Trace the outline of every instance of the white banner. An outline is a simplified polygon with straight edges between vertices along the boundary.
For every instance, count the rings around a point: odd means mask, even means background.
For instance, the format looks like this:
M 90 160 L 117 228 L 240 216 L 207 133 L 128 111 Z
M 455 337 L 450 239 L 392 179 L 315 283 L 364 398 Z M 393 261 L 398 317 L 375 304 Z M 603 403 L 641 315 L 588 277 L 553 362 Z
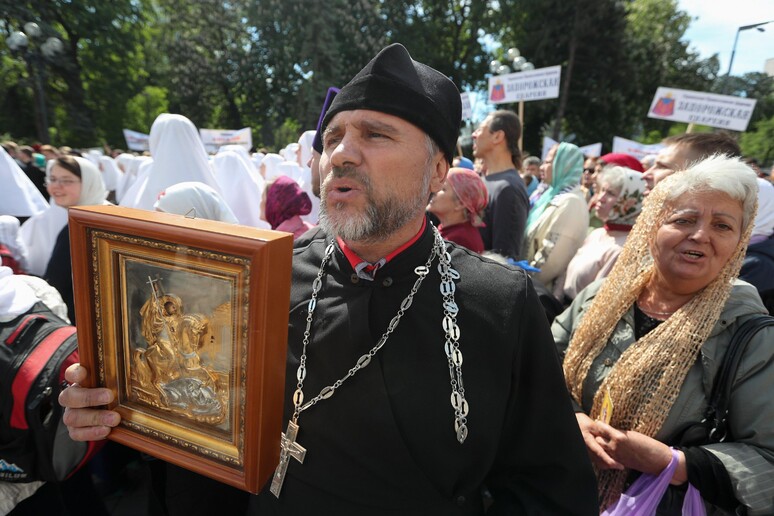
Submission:
M 641 161 L 646 155 L 658 154 L 660 150 L 664 148 L 663 143 L 651 144 L 644 144 L 631 140 L 616 136 L 613 140 L 612 149 L 612 153 L 624 153 L 633 156 Z
M 745 132 L 756 103 L 756 99 L 748 99 L 739 97 L 662 87 L 658 87 L 648 113 L 648 117 L 673 121 L 691 123 Z
M 250 126 L 237 130 L 211 129 L 199 129 L 201 138 L 208 153 L 216 153 L 221 146 L 234 144 L 241 145 L 248 151 L 252 148 L 252 134 Z
M 602 147 L 602 142 L 588 145 L 579 148 L 585 157 L 598 157 L 601 155 Z M 542 158 L 544 160 L 546 156 L 551 148 L 559 142 L 556 141 L 549 137 L 544 137 L 543 141 Z
M 123 133 L 129 150 L 136 151 L 149 151 L 149 135 L 127 129 L 123 129 Z
M 551 99 L 559 97 L 559 90 L 561 71 L 561 66 L 556 66 L 527 71 L 489 77 L 488 97 L 490 102 L 496 104 Z
M 472 110 L 469 92 L 461 93 L 462 112 L 461 119 L 472 119 Z

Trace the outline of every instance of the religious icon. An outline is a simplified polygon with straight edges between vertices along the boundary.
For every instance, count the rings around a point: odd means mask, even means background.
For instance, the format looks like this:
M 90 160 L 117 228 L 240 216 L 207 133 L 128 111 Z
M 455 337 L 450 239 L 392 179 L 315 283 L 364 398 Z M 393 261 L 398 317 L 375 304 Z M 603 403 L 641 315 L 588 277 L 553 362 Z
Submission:
M 211 365 L 203 365 L 200 351 L 207 343 L 215 344 L 215 336 L 209 333 L 211 315 L 197 313 L 185 314 L 183 300 L 175 294 L 165 294 L 159 278 L 154 279 L 148 276 L 150 295 L 139 311 L 141 318 L 141 329 L 143 344 L 133 348 L 131 359 L 131 397 L 155 407 L 198 422 L 219 423 L 225 418 L 229 397 L 228 374 L 226 370 L 217 370 Z
M 280 457 L 278 442 L 281 434 L 292 243 L 292 235 L 237 225 L 112 206 L 75 207 L 69 214 L 80 358 L 90 375 L 84 385 L 107 387 L 116 394 L 108 407 L 121 415 L 121 421 L 108 438 L 184 468 L 256 494 L 271 476 Z

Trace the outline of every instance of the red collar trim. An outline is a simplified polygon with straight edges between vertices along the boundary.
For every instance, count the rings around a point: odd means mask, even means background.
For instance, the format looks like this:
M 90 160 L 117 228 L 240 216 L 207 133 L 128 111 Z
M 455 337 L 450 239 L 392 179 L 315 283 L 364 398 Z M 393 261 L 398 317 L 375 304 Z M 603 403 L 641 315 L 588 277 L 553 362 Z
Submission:
M 404 244 L 399 247 L 377 262 L 377 263 L 381 262 L 381 266 L 383 266 L 418 241 L 425 230 L 427 223 L 427 219 L 425 218 L 421 227 L 417 234 Z M 336 239 L 338 244 L 354 271 L 361 263 L 367 262 L 360 257 L 350 248 L 349 248 L 341 238 L 337 237 Z M 369 264 L 370 266 L 374 266 L 377 264 Z

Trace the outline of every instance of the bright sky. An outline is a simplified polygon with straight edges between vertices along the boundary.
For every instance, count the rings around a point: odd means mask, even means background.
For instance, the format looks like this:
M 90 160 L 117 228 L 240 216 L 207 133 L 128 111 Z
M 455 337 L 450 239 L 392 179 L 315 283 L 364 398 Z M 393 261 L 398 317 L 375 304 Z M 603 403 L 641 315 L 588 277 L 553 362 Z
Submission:
M 690 42 L 688 46 L 698 51 L 703 59 L 717 53 L 720 61 L 720 74 L 727 73 L 737 29 L 741 26 L 750 25 L 769 21 L 773 22 L 761 27 L 766 31 L 761 33 L 756 29 L 740 31 L 731 73 L 736 76 L 749 72 L 763 72 L 766 59 L 774 58 L 774 0 L 678 0 L 679 8 L 695 18 L 686 32 L 684 39 Z

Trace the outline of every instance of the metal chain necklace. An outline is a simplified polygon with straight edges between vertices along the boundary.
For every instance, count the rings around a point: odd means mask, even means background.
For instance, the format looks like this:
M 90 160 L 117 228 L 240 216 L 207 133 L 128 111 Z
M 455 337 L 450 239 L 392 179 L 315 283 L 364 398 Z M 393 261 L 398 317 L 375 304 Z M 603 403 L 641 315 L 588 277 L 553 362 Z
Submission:
M 297 388 L 293 394 L 294 412 L 286 431 L 281 437 L 281 450 L 279 463 L 275 471 L 270 488 L 271 493 L 278 497 L 280 492 L 291 456 L 302 463 L 307 450 L 295 441 L 299 432 L 298 420 L 301 413 L 323 400 L 330 398 L 343 383 L 369 364 L 371 360 L 385 344 L 398 325 L 402 317 L 409 308 L 425 277 L 429 274 L 432 263 L 436 256 L 439 256 L 438 271 L 441 276 L 440 290 L 443 300 L 444 316 L 442 326 L 446 336 L 444 349 L 448 360 L 452 392 L 450 398 L 454 413 L 454 428 L 458 441 L 462 444 L 468 435 L 467 422 L 469 407 L 465 395 L 461 369 L 463 358 L 459 346 L 460 330 L 456 322 L 456 316 L 459 310 L 454 295 L 456 288 L 454 281 L 460 278 L 459 274 L 451 265 L 451 257 L 446 249 L 446 245 L 437 229 L 431 224 L 434 235 L 434 244 L 426 264 L 413 269 L 417 278 L 408 296 L 403 300 L 397 313 L 390 322 L 387 329 L 372 349 L 360 357 L 344 376 L 331 385 L 324 387 L 317 396 L 304 403 L 303 383 L 307 373 L 307 347 L 309 343 L 313 318 L 326 266 L 335 249 L 333 241 L 327 246 L 319 271 L 312 285 L 312 294 L 308 306 L 308 311 L 299 366 L 297 370 Z

